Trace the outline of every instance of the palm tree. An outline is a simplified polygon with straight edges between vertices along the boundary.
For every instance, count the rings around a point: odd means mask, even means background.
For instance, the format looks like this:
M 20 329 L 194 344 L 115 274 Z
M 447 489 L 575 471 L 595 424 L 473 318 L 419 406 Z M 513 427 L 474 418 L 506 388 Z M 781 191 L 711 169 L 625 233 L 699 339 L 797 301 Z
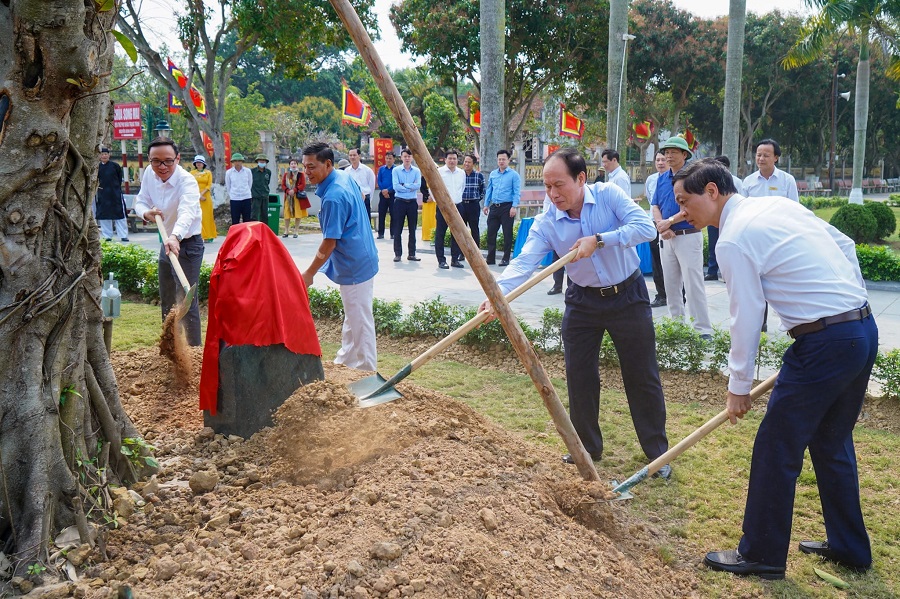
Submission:
M 846 33 L 857 40 L 859 47 L 859 57 L 856 82 L 855 124 L 852 187 L 850 195 L 850 203 L 862 203 L 862 180 L 864 165 L 869 96 L 870 72 L 870 50 L 881 47 L 895 57 L 899 54 L 897 43 L 898 24 L 900 24 L 900 4 L 895 0 L 806 0 L 808 6 L 819 11 L 809 19 L 801 32 L 801 36 L 781 64 L 786 68 L 794 68 L 805 65 L 822 56 L 836 37 Z M 872 44 L 879 39 L 881 46 Z M 894 68 L 888 74 L 896 75 Z
M 739 138 L 741 94 L 741 84 L 746 16 L 746 0 L 731 0 L 728 24 L 728 34 L 723 121 L 722 153 L 730 158 L 732 172 L 736 174 L 739 164 Z

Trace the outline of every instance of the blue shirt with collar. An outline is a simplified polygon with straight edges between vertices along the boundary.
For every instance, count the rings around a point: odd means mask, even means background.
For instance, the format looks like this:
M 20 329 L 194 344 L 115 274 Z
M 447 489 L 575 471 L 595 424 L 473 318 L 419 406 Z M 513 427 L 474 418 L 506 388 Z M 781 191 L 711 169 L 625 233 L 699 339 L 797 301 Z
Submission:
M 373 278 L 378 271 L 378 256 L 372 233 L 370 222 L 357 185 L 346 172 L 335 169 L 317 186 L 316 193 L 323 202 L 318 216 L 324 239 L 336 239 L 336 246 L 329 258 L 320 269 L 329 279 L 340 285 L 358 284 Z
M 519 205 L 520 198 L 521 180 L 517 172 L 508 167 L 501 173 L 500 169 L 496 169 L 490 173 L 485 198 L 485 207 L 495 204 L 507 203 L 512 202 L 513 209 Z
M 395 198 L 406 200 L 413 200 L 417 198 L 417 193 L 421 187 L 422 178 L 420 170 L 416 167 L 411 165 L 409 171 L 402 166 L 396 167 L 392 169 L 392 182 L 395 193 Z
M 377 180 L 377 185 L 379 189 L 383 190 L 394 191 L 392 171 L 395 167 L 387 167 L 387 165 L 383 165 L 378 169 Z
M 681 208 L 676 201 L 673 187 L 672 178 L 673 174 L 671 168 L 659 175 L 656 185 L 651 204 L 659 207 L 662 216 L 665 220 L 680 212 Z M 683 221 L 670 226 L 671 230 L 692 229 L 693 227 L 687 221 Z
M 567 274 L 574 283 L 584 287 L 602 287 L 621 283 L 638 269 L 640 262 L 635 246 L 655 238 L 656 230 L 650 217 L 615 184 L 599 183 L 584 186 L 584 203 L 579 218 L 573 218 L 553 205 L 536 217 L 522 251 L 503 272 L 497 282 L 505 294 L 525 281 L 551 250 L 561 256 L 569 252 L 578 239 L 601 233 L 605 245 L 590 257 L 565 266 Z

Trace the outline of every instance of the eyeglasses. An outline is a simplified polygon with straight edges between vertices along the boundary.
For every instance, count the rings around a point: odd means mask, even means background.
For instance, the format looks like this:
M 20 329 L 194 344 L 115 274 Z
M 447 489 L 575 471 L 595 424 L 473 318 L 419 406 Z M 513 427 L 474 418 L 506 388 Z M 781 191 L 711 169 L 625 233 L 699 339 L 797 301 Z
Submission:
M 164 160 L 152 159 L 150 163 L 152 167 L 157 168 L 164 165 L 167 167 L 170 167 L 174 165 L 176 161 L 175 159 L 168 159 Z

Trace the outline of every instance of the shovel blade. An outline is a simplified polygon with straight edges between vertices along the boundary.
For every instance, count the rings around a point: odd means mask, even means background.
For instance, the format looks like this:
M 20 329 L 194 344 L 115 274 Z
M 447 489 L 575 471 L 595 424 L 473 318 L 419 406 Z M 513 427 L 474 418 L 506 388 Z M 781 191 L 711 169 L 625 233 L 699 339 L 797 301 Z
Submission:
M 633 494 L 629 490 L 625 490 L 621 492 L 617 492 L 617 496 L 608 501 L 620 501 L 629 500 L 634 498 Z M 611 483 L 614 488 L 619 486 L 619 480 L 612 480 Z
M 349 384 L 348 387 L 354 395 L 360 398 L 359 407 L 364 408 L 370 407 L 395 400 L 403 396 L 395 388 L 389 387 L 375 395 L 371 395 L 387 383 L 387 380 L 377 373 L 376 374 L 360 379 Z
M 179 320 L 185 316 L 189 311 L 195 295 L 196 293 L 197 286 L 195 285 L 186 290 L 184 299 L 178 307 L 177 316 Z

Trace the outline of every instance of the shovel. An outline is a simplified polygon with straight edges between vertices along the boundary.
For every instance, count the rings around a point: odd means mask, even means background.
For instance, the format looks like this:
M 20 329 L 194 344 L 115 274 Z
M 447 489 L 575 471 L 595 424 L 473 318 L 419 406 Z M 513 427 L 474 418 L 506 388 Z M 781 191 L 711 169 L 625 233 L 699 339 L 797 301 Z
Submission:
M 196 291 L 196 285 L 192 286 L 190 285 L 177 257 L 170 257 L 170 262 L 185 292 L 185 297 L 182 303 L 177 309 L 176 318 L 180 320 L 186 315 L 190 308 Z M 156 215 L 155 218 L 159 231 L 164 242 L 168 236 L 163 221 L 160 215 Z
M 364 408 L 370 407 L 395 400 L 403 396 L 393 387 L 399 382 L 482 323 L 488 318 L 490 311 L 482 311 L 405 366 L 389 380 L 385 380 L 380 374 L 372 375 L 351 383 L 348 387 L 356 395 L 360 398 L 359 407 Z M 509 303 L 569 262 L 575 257 L 577 250 L 573 250 L 532 277 L 505 296 Z
M 614 487 L 613 492 L 618 494 L 614 501 L 630 499 L 634 496 L 629 492 L 632 487 L 644 480 L 691 447 L 713 430 L 729 419 L 727 408 L 715 416 L 683 440 L 636 473 L 620 484 L 613 480 Z M 776 372 L 752 390 L 750 394 L 751 400 L 755 400 L 770 390 L 774 385 L 779 373 Z

